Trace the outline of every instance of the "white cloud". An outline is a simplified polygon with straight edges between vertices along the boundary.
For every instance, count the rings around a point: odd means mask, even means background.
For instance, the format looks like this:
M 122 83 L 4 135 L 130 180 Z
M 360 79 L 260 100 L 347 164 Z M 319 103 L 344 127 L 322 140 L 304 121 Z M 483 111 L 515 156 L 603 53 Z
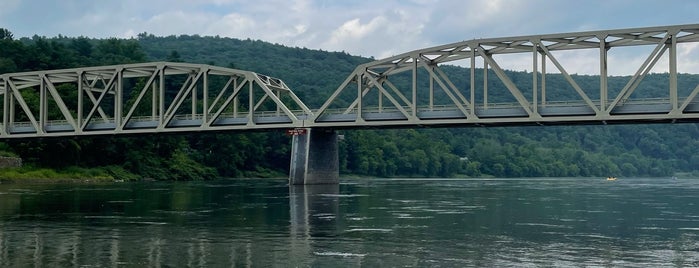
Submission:
M 214 18 L 203 25 L 205 29 L 202 34 L 209 35 L 218 35 L 230 37 L 238 37 L 243 38 L 250 37 L 251 32 L 254 32 L 256 25 L 255 21 L 253 19 L 241 14 L 231 13 L 219 18 Z
M 386 57 L 416 49 L 425 46 L 429 43 L 422 35 L 424 27 L 425 15 L 410 9 L 397 9 L 375 16 L 367 21 L 359 18 L 353 18 L 346 21 L 331 32 L 331 33 L 319 46 L 325 49 L 336 50 L 343 50 L 349 53 L 367 56 L 374 56 L 380 58 Z
M 699 43 L 689 43 L 685 44 L 678 44 L 678 56 L 677 54 L 678 62 L 678 72 L 687 73 L 695 73 L 699 72 Z
M 332 46 L 337 46 L 344 43 L 364 38 L 370 33 L 374 32 L 378 28 L 380 24 L 384 24 L 386 21 L 386 19 L 382 17 L 378 17 L 373 19 L 367 24 L 361 24 L 360 19 L 356 18 L 346 22 L 336 30 L 332 32 L 331 39 L 326 43 Z
M 136 37 L 138 33 L 137 33 L 132 29 L 128 29 L 122 34 L 121 34 L 120 38 L 124 38 L 128 39 L 130 38 L 134 38 Z

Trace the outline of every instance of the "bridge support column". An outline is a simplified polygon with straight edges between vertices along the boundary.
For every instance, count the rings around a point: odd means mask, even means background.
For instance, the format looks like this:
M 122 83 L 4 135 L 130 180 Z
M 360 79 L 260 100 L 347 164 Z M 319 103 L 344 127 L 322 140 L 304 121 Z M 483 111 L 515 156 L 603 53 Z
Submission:
M 289 184 L 294 185 L 327 184 L 339 184 L 339 179 L 338 142 L 337 140 L 338 136 L 334 130 L 318 129 L 314 129 L 306 128 L 303 132 L 293 136 L 292 145 L 290 167 Z

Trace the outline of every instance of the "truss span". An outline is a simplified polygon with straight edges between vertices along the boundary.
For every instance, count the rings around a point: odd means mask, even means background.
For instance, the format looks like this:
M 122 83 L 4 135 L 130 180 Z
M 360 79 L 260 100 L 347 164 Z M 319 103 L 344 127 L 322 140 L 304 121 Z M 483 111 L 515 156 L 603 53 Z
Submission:
M 571 124 L 581 123 L 691 121 L 699 121 L 699 83 L 678 79 L 678 60 L 695 62 L 699 59 L 679 58 L 679 48 L 693 48 L 699 40 L 699 24 L 641 28 L 484 39 L 477 39 L 417 50 L 364 64 L 356 68 L 313 116 L 310 125 L 335 127 L 453 125 L 461 126 L 474 125 Z M 622 78 L 609 76 L 609 70 L 633 63 L 609 61 L 610 53 L 629 50 L 644 58 L 631 76 L 623 77 L 624 87 L 611 87 L 609 81 Z M 571 73 L 563 58 L 570 52 L 583 54 L 596 68 L 595 83 L 581 83 L 587 78 Z M 512 65 L 514 60 L 525 63 L 530 71 L 508 72 L 502 66 Z M 644 79 L 659 69 L 663 83 L 643 84 Z M 467 67 L 466 72 L 455 72 L 451 65 Z
M 0 93 L 3 97 L 2 108 L 3 113 L 0 137 L 29 137 L 140 133 L 246 129 L 258 129 L 303 127 L 304 120 L 313 113 L 282 80 L 252 72 L 206 65 L 168 62 L 146 63 L 5 74 L 0 76 Z
M 413 51 L 358 66 L 317 111 L 309 109 L 282 80 L 253 72 L 198 64 L 159 62 L 4 74 L 0 75 L 2 116 L 0 138 L 111 134 L 302 128 L 337 128 L 558 124 L 637 122 L 699 122 L 699 84 L 696 79 L 683 79 L 678 70 L 681 61 L 697 62 L 696 53 L 684 54 L 699 43 L 699 24 L 654 27 L 470 40 Z M 630 48 L 643 57 L 632 75 L 624 77 L 609 76 L 609 70 L 626 63 L 609 60 L 611 53 Z M 595 62 L 594 84 L 589 77 L 572 74 L 561 53 L 582 51 Z M 527 71 L 511 72 L 502 67 L 512 65 L 512 58 L 507 55 L 516 55 L 515 60 L 528 63 Z M 662 78 L 651 84 L 643 82 L 652 74 Z M 467 68 L 452 68 L 455 64 Z

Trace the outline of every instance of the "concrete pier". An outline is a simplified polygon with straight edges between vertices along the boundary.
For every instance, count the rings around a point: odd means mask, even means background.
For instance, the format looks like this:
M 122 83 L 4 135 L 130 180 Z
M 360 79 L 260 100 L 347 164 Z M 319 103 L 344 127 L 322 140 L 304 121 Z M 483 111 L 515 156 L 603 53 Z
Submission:
M 290 166 L 289 181 L 291 185 L 331 184 L 339 184 L 338 136 L 334 130 L 322 129 L 314 129 L 306 128 L 305 131 L 301 131 L 293 136 Z

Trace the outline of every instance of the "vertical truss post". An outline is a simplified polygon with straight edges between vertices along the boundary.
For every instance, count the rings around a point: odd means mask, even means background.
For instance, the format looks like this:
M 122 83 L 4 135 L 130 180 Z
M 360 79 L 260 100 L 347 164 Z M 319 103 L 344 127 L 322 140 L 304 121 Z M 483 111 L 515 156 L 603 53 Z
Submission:
M 8 81 L 6 79 L 6 84 L 8 85 L 5 89 L 5 95 L 6 93 L 8 99 L 9 105 L 8 110 L 9 108 L 9 120 L 7 124 L 10 125 L 14 125 L 15 119 L 15 99 L 10 88 L 8 87 L 10 86 Z
M 151 120 L 157 120 L 158 116 L 157 117 L 158 111 L 158 93 L 159 83 L 158 81 L 154 81 L 152 85 L 150 86 L 151 94 Z M 159 78 L 160 72 L 161 71 L 157 70 L 156 69 L 156 74 Z
M 75 129 L 78 134 L 82 133 L 83 130 L 82 125 L 83 127 L 83 123 L 84 95 L 83 89 L 84 81 L 84 71 L 78 71 L 77 74 L 77 84 L 78 82 L 77 88 L 78 92 L 77 99 L 77 114 L 76 129 Z
M 383 112 L 383 92 L 379 90 L 378 93 L 378 106 L 379 112 Z M 377 85 L 378 87 L 378 84 Z
M 280 116 L 281 110 L 281 106 L 277 105 L 276 108 L 275 114 L 276 116 Z M 276 89 L 276 93 L 277 99 L 281 100 L 281 91 L 277 90 Z
M 599 35 L 597 38 L 599 39 L 600 75 L 600 111 L 606 111 L 607 107 L 608 95 L 608 65 L 607 67 L 608 51 L 606 41 L 607 35 Z
M 191 95 L 191 115 L 192 119 L 195 119 L 197 114 L 196 110 L 197 106 L 197 93 L 198 86 L 195 84 L 193 84 Z
M 9 132 L 9 123 L 10 109 L 9 100 L 10 102 L 9 85 L 6 79 L 9 79 L 9 77 L 5 77 L 2 79 L 3 85 L 3 116 L 2 131 L 0 134 L 4 135 Z
M 166 66 L 163 65 L 159 66 L 160 71 L 160 75 L 158 85 L 159 86 L 158 91 L 158 111 L 159 129 L 160 129 L 164 128 L 165 112 L 165 67 Z
M 542 107 L 545 107 L 546 105 L 546 66 L 547 58 L 545 53 L 541 53 L 541 95 L 540 102 Z
M 191 100 L 191 115 L 192 119 L 195 119 L 197 114 L 197 99 L 198 89 L 197 80 L 194 80 L 192 85 Z M 199 76 L 206 75 L 205 71 L 201 68 L 199 70 Z
M 475 84 L 476 80 L 475 73 L 476 64 L 475 60 L 476 56 L 475 52 L 475 48 L 471 47 L 470 48 L 470 57 L 471 61 L 470 74 L 470 100 L 471 104 L 470 109 L 470 114 L 475 115 L 475 109 L 476 105 L 475 98 L 476 85 Z
M 248 76 L 249 90 L 249 101 L 248 106 L 249 104 L 248 115 L 248 125 L 254 125 L 254 112 L 255 108 L 254 97 L 254 90 L 253 92 L 254 87 L 254 83 L 252 78 Z
M 209 72 L 208 67 L 203 77 L 203 90 L 202 94 L 203 96 L 202 103 L 203 101 L 202 120 L 204 122 L 208 122 L 208 99 L 209 91 L 208 93 L 209 87 L 208 79 L 209 75 Z
M 483 73 L 483 103 L 484 109 L 488 109 L 488 67 L 489 69 L 488 63 L 484 58 L 485 57 L 480 57 L 484 59 L 483 62 L 484 62 Z M 478 50 L 482 49 L 479 46 Z
M 532 76 L 532 97 L 533 97 L 532 101 L 533 101 L 532 105 L 533 111 L 534 113 L 538 113 L 538 95 L 537 97 L 538 89 L 538 41 L 532 41 L 532 69 L 533 67 Z
M 412 57 L 413 60 L 412 65 L 412 116 L 415 117 L 417 116 L 417 71 L 418 67 L 417 58 L 419 58 L 414 55 Z
M 122 111 L 123 107 L 123 94 L 124 80 L 123 75 L 124 69 L 120 67 L 117 71 L 117 83 L 115 88 L 114 101 L 115 108 L 114 115 L 114 122 L 116 126 L 121 126 L 121 124 L 123 113 Z
M 237 95 L 238 94 L 236 94 L 233 100 L 233 117 L 236 118 L 238 117 L 239 105 L 239 99 Z M 234 79 L 233 82 L 233 86 L 234 92 L 235 94 L 235 89 L 239 88 L 238 87 L 238 83 L 237 79 Z
M 678 95 L 677 80 L 678 76 L 677 71 L 677 37 L 678 31 L 675 30 L 669 34 L 671 34 L 670 40 L 671 42 L 669 54 L 669 73 L 670 77 L 669 86 L 669 91 L 670 101 L 672 109 L 671 114 L 677 114 L 681 111 L 678 111 Z
M 432 65 L 428 66 L 431 70 L 429 77 L 429 103 L 430 111 L 432 111 L 434 107 L 434 82 L 435 80 L 433 75 L 434 73 L 435 67 Z
M 45 130 L 48 120 L 48 114 L 47 96 L 46 92 L 47 90 L 45 81 L 44 76 L 46 75 L 42 74 L 40 76 L 40 87 L 39 122 L 39 129 L 37 131 L 42 134 L 47 132 Z
M 364 83 L 363 78 L 364 74 L 362 73 L 357 73 L 357 96 L 358 94 L 357 101 L 357 116 L 356 121 L 359 122 L 363 121 L 362 108 L 363 110 L 363 93 L 362 95 L 363 83 Z

